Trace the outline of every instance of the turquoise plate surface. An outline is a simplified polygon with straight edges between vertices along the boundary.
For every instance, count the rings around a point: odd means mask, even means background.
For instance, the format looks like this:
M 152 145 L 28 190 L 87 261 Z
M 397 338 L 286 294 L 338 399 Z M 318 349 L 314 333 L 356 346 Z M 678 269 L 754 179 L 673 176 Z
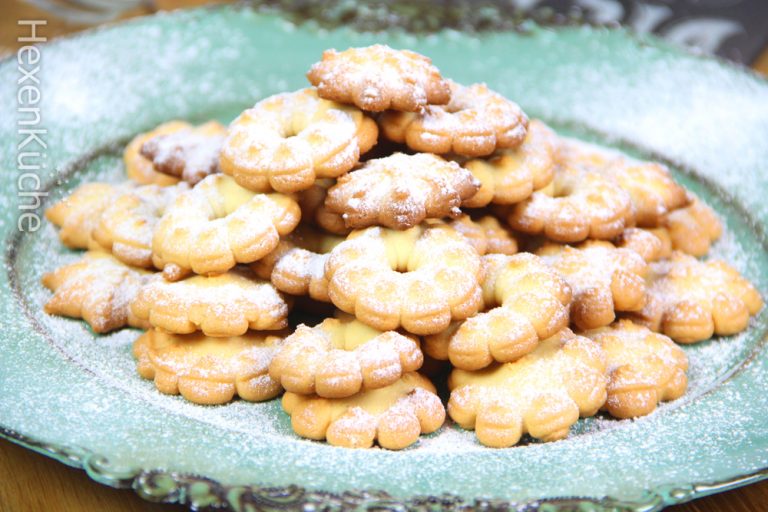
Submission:
M 546 510 L 625 508 L 647 511 L 765 478 L 768 465 L 768 357 L 765 346 L 768 312 L 762 311 L 744 334 L 685 347 L 691 361 L 690 390 L 684 398 L 634 422 L 599 417 L 581 421 L 567 440 L 547 444 L 532 442 L 511 449 L 491 450 L 477 444 L 472 434 L 450 424 L 402 452 L 340 449 L 296 438 L 277 401 L 259 405 L 238 401 L 222 407 L 196 406 L 160 393 L 136 375 L 130 349 L 136 330 L 95 337 L 83 322 L 47 316 L 40 310 L 48 295 L 39 283 L 42 273 L 78 257 L 60 246 L 54 230 L 47 222 L 34 234 L 17 230 L 20 197 L 16 158 L 21 140 L 16 109 L 19 74 L 15 58 L 0 63 L 0 176 L 5 264 L 0 277 L 0 423 L 4 436 L 65 463 L 83 468 L 95 479 L 108 485 L 131 486 L 145 498 L 195 506 L 218 505 L 236 509 L 291 508 L 308 503 L 318 506 L 407 506 L 425 508 L 491 504 Z M 372 34 L 293 23 L 277 16 L 239 6 L 187 11 L 141 19 L 56 42 L 42 47 L 40 80 L 45 169 L 38 171 L 46 205 L 85 181 L 125 179 L 119 150 L 131 136 L 172 118 L 228 120 L 266 95 L 306 86 L 304 73 L 324 49 L 382 42 L 430 55 L 444 74 L 461 82 L 485 81 L 561 131 L 669 162 L 680 180 L 720 211 L 728 230 L 712 252 L 733 262 L 768 297 L 768 200 L 768 84 L 754 75 L 721 62 L 680 52 L 652 39 L 639 39 L 622 31 L 582 27 L 558 28 L 527 27 L 526 31 L 469 35 L 452 31 L 417 37 L 393 30 Z

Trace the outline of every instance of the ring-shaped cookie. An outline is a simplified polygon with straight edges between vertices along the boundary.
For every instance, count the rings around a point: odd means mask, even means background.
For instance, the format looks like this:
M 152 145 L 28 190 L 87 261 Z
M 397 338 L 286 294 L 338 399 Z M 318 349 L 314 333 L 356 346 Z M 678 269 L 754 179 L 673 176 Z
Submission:
M 523 141 L 527 133 L 528 118 L 517 104 L 490 89 L 484 84 L 474 84 L 470 86 L 463 86 L 451 81 L 451 101 L 445 106 L 429 105 L 420 113 L 389 111 L 381 115 L 379 122 L 386 137 L 394 142 L 403 143 L 415 151 L 439 154 L 453 153 L 457 155 L 472 157 L 489 155 L 498 149 L 517 148 Z
M 394 450 L 402 449 L 418 441 L 420 435 L 433 432 L 441 427 L 445 419 L 445 410 L 430 381 L 415 371 L 404 375 L 394 383 L 382 388 L 364 391 L 350 397 L 337 399 L 322 398 L 315 395 L 307 396 L 286 392 L 282 400 L 283 409 L 290 415 L 292 428 L 299 436 L 319 440 L 325 439 L 330 445 L 354 448 L 369 448 L 376 441 L 383 448 Z
M 326 276 L 329 282 L 329 296 L 336 307 L 355 316 L 361 321 L 382 331 L 394 330 L 400 327 L 417 335 L 437 333 L 445 329 L 452 319 L 465 319 L 479 310 L 482 300 L 479 282 L 481 270 L 480 257 L 470 243 L 460 234 L 445 224 L 436 221 L 421 224 L 404 232 L 377 227 L 355 231 L 343 242 L 333 249 L 326 264 Z
M 260 192 L 265 192 L 271 189 L 281 192 L 296 192 L 311 187 L 317 178 L 334 178 L 350 170 L 358 163 L 359 157 L 375 145 L 379 133 L 375 122 L 358 109 L 319 98 L 315 89 L 308 88 L 296 92 L 279 94 L 263 100 L 244 112 L 230 125 L 229 134 L 222 147 L 220 165 L 223 172 L 232 176 L 243 187 Z
M 525 140 L 518 148 L 498 151 L 487 159 L 472 159 L 463 164 L 482 184 L 475 195 L 463 202 L 465 207 L 478 208 L 491 204 L 514 204 L 530 197 L 533 192 L 546 186 L 553 180 L 557 153 L 557 139 L 553 131 L 540 121 L 531 120 Z
M 290 305 L 271 283 L 256 279 L 252 272 L 246 268 L 237 268 L 223 274 L 209 277 L 197 275 L 180 281 L 170 282 L 163 279 L 155 280 L 141 288 L 136 298 L 131 304 L 131 311 L 138 318 L 165 331 L 178 334 L 188 334 L 199 330 L 211 337 L 240 336 L 248 330 L 278 330 L 286 327 Z
M 568 309 L 571 299 L 571 290 L 567 283 L 540 258 L 530 253 L 520 253 L 513 256 L 495 254 L 483 256 L 483 300 L 486 310 L 462 322 L 454 322 L 447 330 L 424 338 L 423 349 L 426 354 L 438 360 L 449 359 L 455 367 L 466 370 L 478 370 L 496 362 L 507 362 L 514 361 L 535 350 L 541 340 L 550 337 L 568 325 Z
M 250 263 L 268 254 L 279 244 L 280 236 L 290 233 L 298 224 L 301 214 L 298 204 L 290 197 L 280 194 L 265 194 L 255 193 L 241 187 L 229 176 L 218 174 L 210 176 L 199 183 L 191 190 L 180 195 L 174 203 L 167 209 L 155 228 L 152 244 L 153 262 L 156 267 L 163 270 L 167 279 L 175 280 L 189 273 L 208 274 L 224 272 L 240 263 Z
M 204 405 L 222 404 L 231 401 L 236 395 L 247 401 L 262 401 L 274 398 L 282 391 L 281 385 L 269 376 L 268 367 L 273 356 L 284 338 L 280 333 L 269 333 L 249 331 L 240 336 L 221 338 L 213 338 L 198 332 L 184 335 L 166 333 L 156 329 L 151 329 L 138 338 L 133 344 L 133 353 L 137 360 L 137 371 L 143 378 L 153 380 L 156 387 L 162 393 L 174 395 L 180 394 L 188 401 Z
M 270 376 L 288 391 L 305 395 L 314 393 L 324 398 L 343 398 L 365 390 L 380 388 L 394 383 L 405 373 L 418 370 L 424 361 L 417 338 L 408 337 L 394 331 L 380 332 L 347 315 L 341 315 L 340 318 L 328 318 L 312 328 L 302 324 L 287 338 L 270 365 Z

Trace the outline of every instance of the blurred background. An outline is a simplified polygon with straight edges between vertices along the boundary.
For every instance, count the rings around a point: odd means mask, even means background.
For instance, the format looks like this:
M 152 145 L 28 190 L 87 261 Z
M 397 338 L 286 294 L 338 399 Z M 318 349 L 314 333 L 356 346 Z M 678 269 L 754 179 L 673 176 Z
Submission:
M 313 19 L 325 25 L 346 24 L 370 31 L 396 24 L 414 31 L 429 32 L 446 26 L 466 30 L 507 30 L 519 27 L 531 19 L 546 24 L 562 25 L 584 23 L 612 26 L 621 25 L 642 33 L 652 32 L 673 43 L 691 48 L 695 51 L 714 54 L 768 73 L 768 0 L 462 0 L 380 0 L 369 2 L 350 0 L 264 0 L 251 2 L 265 9 L 283 9 L 299 19 Z M 109 22 L 157 12 L 221 2 L 223 0 L 0 0 L 0 56 L 13 52 L 17 46 L 17 19 L 44 19 L 48 21 L 45 34 L 51 38 Z

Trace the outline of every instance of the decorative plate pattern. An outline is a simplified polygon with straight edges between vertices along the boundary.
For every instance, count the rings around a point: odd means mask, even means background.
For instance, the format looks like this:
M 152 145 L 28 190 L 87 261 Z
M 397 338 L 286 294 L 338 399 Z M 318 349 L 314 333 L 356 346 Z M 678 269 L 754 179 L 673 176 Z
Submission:
M 551 444 L 531 443 L 505 450 L 488 450 L 475 443 L 473 435 L 450 424 L 404 452 L 344 450 L 295 438 L 277 402 L 201 407 L 159 393 L 136 376 L 129 349 L 136 330 L 96 337 L 82 322 L 45 316 L 40 309 L 48 294 L 38 282 L 42 273 L 77 256 L 59 246 L 54 229 L 46 223 L 33 234 L 17 230 L 19 213 L 41 213 L 18 208 L 42 197 L 48 205 L 84 180 L 118 180 L 123 172 L 119 149 L 133 134 L 172 118 L 230 120 L 241 110 L 270 93 L 304 87 L 303 73 L 324 48 L 386 42 L 430 55 L 445 74 L 460 81 L 485 81 L 562 131 L 670 162 L 683 182 L 723 214 L 728 230 L 713 252 L 727 257 L 765 293 L 768 289 L 768 205 L 762 196 L 768 188 L 768 85 L 759 78 L 718 61 L 682 54 L 654 40 L 636 39 L 621 31 L 579 27 L 552 29 L 531 26 L 523 33 L 460 34 L 452 31 L 418 37 L 394 30 L 374 35 L 294 23 L 240 6 L 189 11 L 144 19 L 57 42 L 42 48 L 40 139 L 22 147 L 40 153 L 29 158 L 46 166 L 26 171 L 40 177 L 19 180 L 17 157 L 26 136 L 16 123 L 25 112 L 0 115 L 0 186 L 3 191 L 2 229 L 6 267 L 0 275 L 0 421 L 3 436 L 85 470 L 100 483 L 133 487 L 147 499 L 240 510 L 310 507 L 340 509 L 367 506 L 420 509 L 486 507 L 527 510 L 618 509 L 650 510 L 765 478 L 768 465 L 768 355 L 765 350 L 768 315 L 764 310 L 744 334 L 685 348 L 691 360 L 690 394 L 641 420 L 621 422 L 602 417 L 580 421 L 570 439 Z M 15 59 L 0 63 L 0 105 L 16 105 L 19 73 Z

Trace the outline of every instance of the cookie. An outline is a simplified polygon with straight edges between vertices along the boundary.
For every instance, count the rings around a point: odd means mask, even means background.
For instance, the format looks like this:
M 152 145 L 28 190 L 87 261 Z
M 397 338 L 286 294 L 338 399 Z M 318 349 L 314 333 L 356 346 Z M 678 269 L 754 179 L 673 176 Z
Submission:
M 455 422 L 465 429 L 474 429 L 478 440 L 482 445 L 498 448 L 516 445 L 524 433 L 544 441 L 554 441 L 567 437 L 571 426 L 581 417 L 593 416 L 606 402 L 606 360 L 604 352 L 597 343 L 565 329 L 540 343 L 533 352 L 514 362 L 494 365 L 479 371 L 453 370 L 449 378 L 450 398 L 448 402 L 448 413 Z
M 188 401 L 200 404 L 210 405 L 227 403 L 237 396 L 248 401 L 264 401 L 276 397 L 282 390 L 279 384 L 268 375 L 268 366 L 284 337 L 278 334 L 249 331 L 240 336 L 212 338 L 201 333 L 183 334 L 171 334 L 155 329 L 151 329 L 138 338 L 133 344 L 133 352 L 137 362 L 137 370 L 140 376 L 154 381 L 156 388 L 163 393 L 173 395 L 181 394 Z
M 517 238 L 511 232 L 501 225 L 499 221 L 492 215 L 485 215 L 474 221 L 469 215 L 463 214 L 463 215 L 449 222 L 450 226 L 465 237 L 480 255 L 491 254 L 504 254 L 511 255 L 518 252 L 519 244 Z
M 296 192 L 311 187 L 317 178 L 331 178 L 339 176 L 352 169 L 358 162 L 360 156 L 376 144 L 378 129 L 375 122 L 358 109 L 319 98 L 315 89 L 303 89 L 295 92 L 275 95 L 263 100 L 241 114 L 230 126 L 228 135 L 221 150 L 220 165 L 222 172 L 232 176 L 242 187 L 262 193 L 273 189 L 280 192 Z
M 219 155 L 226 133 L 226 128 L 218 122 L 212 121 L 196 127 L 190 127 L 168 133 L 158 134 L 147 139 L 142 143 L 139 151 L 141 156 L 150 161 L 155 172 L 164 174 L 193 185 L 209 175 L 218 172 Z
M 91 233 L 92 238 L 104 249 L 111 252 L 117 259 L 129 265 L 145 268 L 152 268 L 152 240 L 156 225 L 169 206 L 176 200 L 179 195 L 188 191 L 190 186 L 182 182 L 171 186 L 147 185 L 137 187 L 113 198 L 100 214 L 91 213 L 92 217 L 98 219 Z
M 405 336 L 394 331 L 381 332 L 368 326 L 348 315 L 343 315 L 338 318 L 328 318 L 314 327 L 299 325 L 295 332 L 288 337 L 270 365 L 269 375 L 289 392 L 305 395 L 314 394 L 327 398 L 344 398 L 362 391 L 380 388 L 394 383 L 405 373 L 418 370 L 424 361 L 417 338 Z
M 159 329 L 176 334 L 188 334 L 199 330 L 211 337 L 241 336 L 248 330 L 278 330 L 286 327 L 289 305 L 281 294 L 270 283 L 256 279 L 248 269 L 238 268 L 212 277 L 194 276 L 175 282 L 160 280 L 153 281 L 142 288 L 133 302 L 131 310 L 136 317 Z
M 380 112 L 389 109 L 411 112 L 421 111 L 426 105 L 448 103 L 451 92 L 450 84 L 443 79 L 438 70 L 427 57 L 408 50 L 396 50 L 385 45 L 378 44 L 361 48 L 350 48 L 341 52 L 332 49 L 324 51 L 320 62 L 315 63 L 307 74 L 308 81 L 317 87 L 319 97 L 341 103 L 352 104 L 365 111 Z
M 633 320 L 667 336 L 679 343 L 693 343 L 708 339 L 713 335 L 731 335 L 746 329 L 751 315 L 755 315 L 762 307 L 763 301 L 759 293 L 751 283 L 725 262 L 718 260 L 704 262 L 676 250 L 669 259 L 651 264 L 648 281 L 648 295 L 645 308 L 628 316 Z
M 335 185 L 336 180 L 330 179 L 319 179 L 309 188 L 300 192 L 297 196 L 302 213 L 302 221 L 313 226 L 318 227 L 329 233 L 337 235 L 348 235 L 353 229 L 346 226 L 342 215 L 331 212 L 325 205 L 328 189 Z
M 417 335 L 434 334 L 447 328 L 451 320 L 465 319 L 477 312 L 482 302 L 479 282 L 481 275 L 480 257 L 470 243 L 461 235 L 445 224 L 437 222 L 425 223 L 405 231 L 374 227 L 352 232 L 347 239 L 332 250 L 326 264 L 326 277 L 329 282 L 329 296 L 336 307 L 355 316 L 365 323 L 382 331 L 394 330 L 400 327 Z
M 444 106 L 434 105 L 427 106 L 421 113 L 387 111 L 380 116 L 379 123 L 385 136 L 390 140 L 397 143 L 404 143 L 410 148 L 419 152 L 442 154 L 451 153 L 468 157 L 476 157 L 489 155 L 498 149 L 508 149 L 518 147 L 526 137 L 528 122 L 528 118 L 516 103 L 491 90 L 484 84 L 474 84 L 466 87 L 450 81 L 451 91 L 451 101 Z
M 278 290 L 297 296 L 308 296 L 314 300 L 325 302 L 331 302 L 328 293 L 328 281 L 325 275 L 325 265 L 330 251 L 337 245 L 343 241 L 343 237 L 328 235 L 300 226 L 281 241 L 276 249 L 250 266 L 260 278 L 271 281 Z
M 612 180 L 596 173 L 585 172 L 574 167 L 557 167 L 551 184 L 540 191 L 534 192 L 530 198 L 518 203 L 505 211 L 500 211 L 513 229 L 529 234 L 537 235 L 542 234 L 552 240 L 565 243 L 579 242 L 588 238 L 607 240 L 615 238 L 626 228 L 634 225 L 634 212 L 630 195 Z
M 43 275 L 42 284 L 53 292 L 53 296 L 45 304 L 44 311 L 49 314 L 84 319 L 95 333 L 104 333 L 127 326 L 144 328 L 148 324 L 131 312 L 130 305 L 137 295 L 141 287 L 151 279 L 151 274 L 139 269 L 128 267 L 106 252 L 98 251 L 89 251 L 77 262 L 63 266 L 52 272 Z
M 713 209 L 691 194 L 691 205 L 675 210 L 669 213 L 662 222 L 662 229 L 655 233 L 663 240 L 667 237 L 672 248 L 697 257 L 707 255 L 712 244 L 720 238 L 723 229 L 722 222 Z
M 667 237 L 663 237 L 658 234 L 659 228 L 650 229 L 633 227 L 625 229 L 613 242 L 618 247 L 632 250 L 638 254 L 647 262 L 657 261 L 670 256 L 672 251 L 671 244 L 671 240 Z
M 588 171 L 599 173 L 613 180 L 630 195 L 634 207 L 636 224 L 642 227 L 657 227 L 666 214 L 685 205 L 688 200 L 686 190 L 673 179 L 668 167 L 656 162 L 646 162 L 630 159 L 618 153 L 577 140 L 563 138 L 559 152 L 561 164 L 565 166 L 576 166 Z
M 488 159 L 471 159 L 463 164 L 482 184 L 475 195 L 462 203 L 467 207 L 474 208 L 483 207 L 491 203 L 507 205 L 517 203 L 531 196 L 533 192 L 547 186 L 553 179 L 556 162 L 557 144 L 556 135 L 542 121 L 532 120 L 529 125 L 525 141 L 517 148 L 498 151 Z
M 425 337 L 423 346 L 426 353 L 436 359 L 449 359 L 455 367 L 467 370 L 476 370 L 486 367 L 495 361 L 502 362 L 514 361 L 536 349 L 540 340 L 550 337 L 568 325 L 568 308 L 571 298 L 571 290 L 567 283 L 540 258 L 530 253 L 521 253 L 513 256 L 499 255 L 488 255 L 483 257 L 483 300 L 486 310 L 462 322 L 455 322 L 446 330 L 434 335 Z
M 163 270 L 166 278 L 175 280 L 191 272 L 198 274 L 209 274 L 225 272 L 239 263 L 251 263 L 268 254 L 276 248 L 281 236 L 290 233 L 299 223 L 301 213 L 298 204 L 291 197 L 280 194 L 266 194 L 254 193 L 241 187 L 229 176 L 218 174 L 206 178 L 189 191 L 181 194 L 165 212 L 155 228 L 152 242 L 153 262 L 156 267 Z
M 310 439 L 325 440 L 331 445 L 352 448 L 369 448 L 376 442 L 383 448 L 394 450 L 402 449 L 417 442 L 420 435 L 434 432 L 441 427 L 445 419 L 445 410 L 430 380 L 414 372 L 404 375 L 394 383 L 382 388 L 365 391 L 347 398 L 333 399 L 302 395 L 286 392 L 282 400 L 282 407 L 290 415 L 292 428 L 299 436 Z
M 156 171 L 152 161 L 141 154 L 141 149 L 144 143 L 155 137 L 195 129 L 192 125 L 186 122 L 176 120 L 164 123 L 149 131 L 138 135 L 131 140 L 126 147 L 123 154 L 123 159 L 128 178 L 137 184 L 144 185 L 153 184 L 163 186 L 171 185 L 178 182 L 179 178 Z
M 101 213 L 115 201 L 118 197 L 135 187 L 131 184 L 116 185 L 105 183 L 87 183 L 80 186 L 63 199 L 46 209 L 45 216 L 50 222 L 59 228 L 59 238 L 65 246 L 75 249 L 100 249 L 101 247 L 92 237 L 93 231 L 99 221 Z
M 573 299 L 570 308 L 570 320 L 581 330 L 592 329 L 610 324 L 615 319 L 617 311 L 639 311 L 645 303 L 647 264 L 641 255 L 630 249 L 624 248 L 616 248 L 611 242 L 590 240 L 573 247 L 559 244 L 547 243 L 535 252 L 567 281 L 573 293 Z
M 400 230 L 411 228 L 427 218 L 455 217 L 460 215 L 462 202 L 475 194 L 479 185 L 470 172 L 455 163 L 444 160 L 437 155 L 427 154 L 407 155 L 399 152 L 390 156 L 365 162 L 360 168 L 340 177 L 335 185 L 328 190 L 325 205 L 328 210 L 341 215 L 347 228 L 362 228 L 377 225 Z
M 608 371 L 607 400 L 604 408 L 613 416 L 619 418 L 633 418 L 649 414 L 663 401 L 671 401 L 679 398 L 684 394 L 687 387 L 687 378 L 688 360 L 682 349 L 666 336 L 651 331 L 645 327 L 635 324 L 628 320 L 622 320 L 612 325 L 584 333 L 588 337 L 598 343 L 605 352 Z

